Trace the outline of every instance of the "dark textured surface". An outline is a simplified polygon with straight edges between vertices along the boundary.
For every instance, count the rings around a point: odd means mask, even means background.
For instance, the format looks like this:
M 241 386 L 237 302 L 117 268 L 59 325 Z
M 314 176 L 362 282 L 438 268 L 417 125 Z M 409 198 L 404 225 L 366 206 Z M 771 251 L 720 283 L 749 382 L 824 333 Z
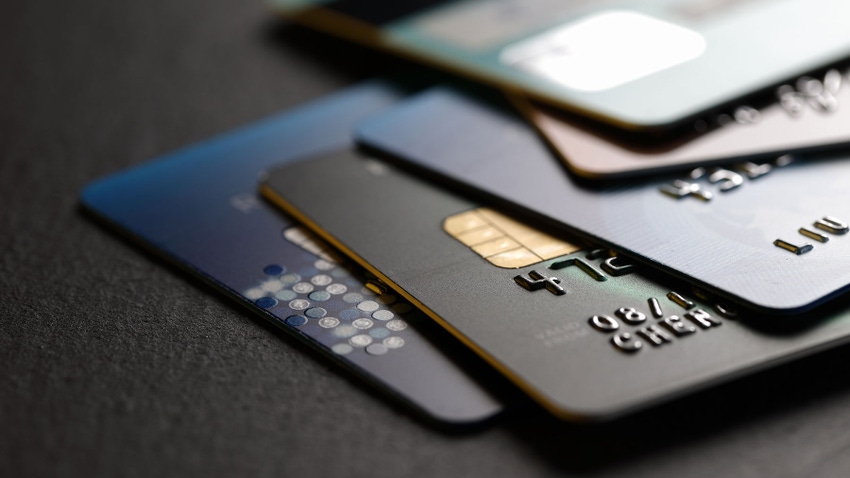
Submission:
M 209 289 L 116 238 L 77 211 L 77 194 L 88 181 L 319 96 L 391 67 L 383 57 L 293 28 L 273 29 L 266 10 L 257 2 L 198 1 L 125 3 L 100 1 L 54 2 L 13 0 L 0 7 L 0 403 L 0 476 L 559 476 L 846 476 L 850 463 L 850 383 L 846 371 L 850 350 L 844 348 L 684 400 L 616 424 L 601 426 L 561 425 L 533 409 L 478 432 L 451 436 L 428 427 L 357 383 L 293 341 L 211 294 Z

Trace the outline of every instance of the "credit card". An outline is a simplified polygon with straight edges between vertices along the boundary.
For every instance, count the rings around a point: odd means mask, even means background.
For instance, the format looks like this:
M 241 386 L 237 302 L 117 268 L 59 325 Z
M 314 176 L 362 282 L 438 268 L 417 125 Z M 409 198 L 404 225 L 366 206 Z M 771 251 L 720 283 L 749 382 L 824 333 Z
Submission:
M 573 174 L 592 179 L 619 179 L 684 169 L 690 167 L 728 164 L 733 157 L 736 162 L 766 160 L 787 153 L 813 153 L 850 145 L 850 89 L 845 85 L 846 75 L 832 68 L 822 77 L 802 77 L 796 81 L 777 88 L 773 103 L 759 108 L 744 104 L 696 123 L 689 132 L 662 138 L 641 138 L 585 121 L 550 108 L 517 98 L 512 101 L 538 130 Z
M 269 0 L 273 8 L 290 19 L 325 32 L 422 61 L 561 108 L 565 108 L 631 130 L 662 131 L 810 71 L 838 61 L 850 55 L 850 32 L 846 24 L 850 9 L 843 0 L 798 0 L 738 2 L 709 0 L 619 0 L 568 2 L 557 0 L 421 0 L 402 2 L 395 0 Z
M 361 264 L 474 349 L 554 414 L 569 420 L 605 420 L 846 341 L 850 338 L 850 311 L 847 300 L 834 301 L 836 312 L 819 311 L 802 321 L 762 321 L 695 291 L 683 282 L 656 275 L 622 257 L 522 223 L 493 209 L 484 208 L 366 155 L 346 150 L 283 166 L 270 172 L 261 187 L 263 194 Z M 314 190 L 332 187 L 337 193 L 317 202 Z
M 382 292 L 378 284 L 349 263 L 338 261 L 288 219 L 259 199 L 256 193 L 256 179 L 260 171 L 277 163 L 348 145 L 353 122 L 397 102 L 406 92 L 400 85 L 374 81 L 177 152 L 91 184 L 82 194 L 82 204 L 90 211 L 124 233 L 207 283 L 341 366 L 429 418 L 449 424 L 475 423 L 496 416 L 507 406 L 497 393 L 502 378 L 437 326 L 421 319 L 419 314 L 395 294 Z M 335 195 L 335 190 L 323 188 L 315 191 L 317 201 Z
M 421 94 L 359 125 L 357 136 L 361 142 L 490 197 L 499 198 L 506 203 L 622 253 L 757 311 L 778 314 L 803 312 L 846 291 L 850 282 L 850 188 L 850 161 L 845 153 L 818 159 L 793 160 L 786 156 L 764 163 L 746 162 L 726 168 L 698 168 L 685 175 L 596 189 L 573 178 L 529 126 L 506 107 L 467 96 L 458 91 L 438 88 Z

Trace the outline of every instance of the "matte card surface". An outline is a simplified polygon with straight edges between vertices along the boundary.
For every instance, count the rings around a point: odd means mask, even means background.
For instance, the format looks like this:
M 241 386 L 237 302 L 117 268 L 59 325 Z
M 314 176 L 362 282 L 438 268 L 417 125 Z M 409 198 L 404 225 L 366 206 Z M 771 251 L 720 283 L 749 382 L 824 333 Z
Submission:
M 698 120 L 690 132 L 653 140 L 635 138 L 619 131 L 580 121 L 575 116 L 569 117 L 553 109 L 531 104 L 518 98 L 516 103 L 573 173 L 591 179 L 609 179 L 633 177 L 697 166 L 728 164 L 734 161 L 758 161 L 789 153 L 813 153 L 829 149 L 846 148 L 850 142 L 850 89 L 846 84 L 846 75 L 833 68 L 820 78 L 804 77 L 777 89 L 774 103 L 758 108 L 745 104 L 713 116 L 708 120 Z
M 682 278 L 760 312 L 788 314 L 805 311 L 847 290 L 850 283 L 850 188 L 850 159 L 843 153 L 827 158 L 794 160 L 786 155 L 767 162 L 744 162 L 725 168 L 699 168 L 681 176 L 595 189 L 573 178 L 530 127 L 508 110 L 449 89 L 432 89 L 359 125 L 358 139 L 366 144 L 425 169 L 556 224 L 572 232 Z
M 850 7 L 845 0 L 720 1 L 716 0 L 618 0 L 592 1 L 534 0 L 420 0 L 403 2 L 396 0 L 270 0 L 274 7 L 297 22 L 458 72 L 557 107 L 566 108 L 633 130 L 662 130 L 762 90 L 850 56 L 850 29 L 846 28 Z
M 260 171 L 279 162 L 350 144 L 350 129 L 356 120 L 385 108 L 402 97 L 405 91 L 388 83 L 376 82 L 357 87 L 291 113 L 280 115 L 94 183 L 82 193 L 83 204 L 91 211 L 226 294 L 341 365 L 436 420 L 452 423 L 477 422 L 500 413 L 504 405 L 478 379 L 501 378 L 443 330 L 417 318 L 417 312 L 393 293 L 383 293 L 381 285 L 326 253 L 322 245 L 256 196 L 256 179 Z M 332 189 L 314 191 L 320 201 L 336 194 Z
M 493 209 L 481 207 L 383 163 L 349 150 L 286 165 L 271 172 L 262 187 L 263 194 L 303 221 L 467 343 L 556 415 L 571 420 L 607 419 L 845 341 L 850 337 L 850 311 L 834 300 L 833 312 L 822 310 L 801 321 L 761 321 L 693 289 L 685 283 L 644 274 L 649 271 L 621 257 L 521 223 Z M 316 201 L 315 190 L 332 189 L 337 193 Z

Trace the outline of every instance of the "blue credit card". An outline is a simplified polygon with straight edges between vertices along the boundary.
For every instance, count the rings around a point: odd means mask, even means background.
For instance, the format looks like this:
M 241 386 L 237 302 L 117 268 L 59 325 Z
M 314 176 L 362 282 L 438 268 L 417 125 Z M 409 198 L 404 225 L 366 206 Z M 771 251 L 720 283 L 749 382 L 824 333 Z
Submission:
M 646 182 L 594 188 L 570 176 L 531 128 L 505 106 L 451 89 L 437 87 L 360 124 L 357 134 L 361 142 L 509 205 L 679 277 L 758 312 L 789 314 L 806 311 L 846 291 L 850 283 L 850 189 L 850 163 L 845 154 L 797 161 L 787 156 L 760 163 L 742 163 L 726 168 L 698 168 L 680 177 L 655 178 Z
M 348 90 L 292 112 L 288 112 L 96 182 L 82 192 L 82 203 L 87 209 L 236 300 L 351 371 L 437 421 L 461 424 L 478 422 L 497 416 L 506 406 L 500 392 L 500 377 L 442 330 L 423 320 L 417 311 L 362 272 L 328 254 L 324 247 L 258 198 L 255 192 L 258 173 L 275 164 L 350 145 L 350 131 L 354 122 L 391 105 L 407 94 L 403 87 L 386 82 L 372 82 Z M 334 194 L 334 190 L 316 190 L 317 201 Z

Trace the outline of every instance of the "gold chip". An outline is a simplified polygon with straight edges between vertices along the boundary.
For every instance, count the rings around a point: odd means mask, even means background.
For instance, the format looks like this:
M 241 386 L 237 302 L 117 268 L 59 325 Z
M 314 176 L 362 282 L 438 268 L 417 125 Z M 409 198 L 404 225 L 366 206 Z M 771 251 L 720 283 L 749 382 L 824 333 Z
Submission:
M 543 236 L 550 237 L 526 225 L 516 221 L 509 217 L 492 210 L 487 209 L 479 212 L 491 224 L 496 225 L 508 235 L 522 242 L 527 240 L 532 237 L 539 236 Z
M 551 236 L 541 234 L 523 242 L 523 244 L 542 259 L 547 260 L 574 252 L 580 248 L 572 244 L 552 238 Z
M 484 226 L 488 223 L 474 210 L 451 216 L 444 221 L 443 226 L 444 230 L 453 236 Z
M 512 239 L 504 236 L 502 238 L 480 244 L 472 247 L 474 251 L 483 257 L 487 257 L 511 250 L 520 248 L 522 246 Z
M 479 208 L 445 218 L 443 225 L 444 230 L 457 240 L 466 245 L 479 255 L 498 267 L 507 268 L 520 268 L 577 251 L 580 247 L 544 233 L 488 208 Z
M 455 235 L 454 236 L 456 239 L 469 246 L 474 246 L 486 242 L 505 237 L 504 233 L 503 233 L 494 227 L 490 226 L 486 226 L 481 228 Z
M 523 248 L 522 248 L 506 252 L 485 258 L 491 263 L 499 267 L 506 268 L 518 268 L 537 263 L 541 261 L 541 259 L 530 251 Z

